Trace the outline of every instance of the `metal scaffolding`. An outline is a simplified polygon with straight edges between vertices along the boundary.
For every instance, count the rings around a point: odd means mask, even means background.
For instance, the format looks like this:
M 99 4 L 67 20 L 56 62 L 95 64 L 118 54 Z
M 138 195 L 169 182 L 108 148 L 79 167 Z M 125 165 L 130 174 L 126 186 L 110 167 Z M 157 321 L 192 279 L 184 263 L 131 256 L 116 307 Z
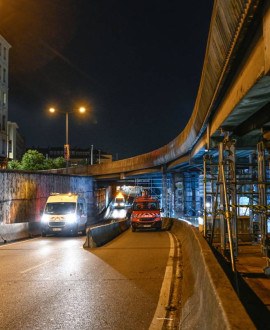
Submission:
M 269 271 L 270 244 L 269 240 L 270 222 L 270 193 L 269 166 L 267 169 L 266 162 L 270 160 L 266 150 L 264 141 L 260 141 L 257 146 L 257 152 L 254 151 L 244 157 L 236 156 L 235 144 L 235 140 L 231 140 L 228 134 L 226 134 L 223 141 L 218 144 L 218 157 L 212 153 L 205 154 L 203 162 L 203 204 L 204 222 L 203 233 L 205 237 L 212 245 L 218 236 L 221 249 L 224 254 L 227 250 L 230 252 L 232 268 L 235 272 L 235 258 L 238 254 L 238 245 L 239 239 L 249 236 L 254 244 L 260 244 L 262 252 L 267 260 L 265 271 Z M 238 223 L 241 223 L 241 230 L 238 230 Z

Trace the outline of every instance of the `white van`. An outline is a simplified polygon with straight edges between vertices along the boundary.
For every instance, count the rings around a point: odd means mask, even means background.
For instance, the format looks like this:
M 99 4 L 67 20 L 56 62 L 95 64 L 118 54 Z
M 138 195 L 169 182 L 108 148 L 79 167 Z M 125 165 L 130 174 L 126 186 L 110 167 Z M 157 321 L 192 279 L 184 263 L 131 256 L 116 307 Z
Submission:
M 85 234 L 86 230 L 86 225 L 87 221 L 85 200 L 77 194 L 71 194 L 73 193 L 66 194 L 52 193 L 48 198 L 41 219 L 42 236 L 44 237 L 48 234 L 69 233 L 77 236 L 79 231 Z

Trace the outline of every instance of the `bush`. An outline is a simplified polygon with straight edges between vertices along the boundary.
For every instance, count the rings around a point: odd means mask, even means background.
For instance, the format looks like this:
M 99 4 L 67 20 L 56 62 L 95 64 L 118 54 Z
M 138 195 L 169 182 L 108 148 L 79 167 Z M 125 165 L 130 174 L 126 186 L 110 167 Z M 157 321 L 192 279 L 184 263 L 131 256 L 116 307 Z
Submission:
M 18 170 L 21 169 L 21 165 L 19 161 L 15 160 L 10 161 L 8 163 L 8 167 L 7 165 L 8 169 Z

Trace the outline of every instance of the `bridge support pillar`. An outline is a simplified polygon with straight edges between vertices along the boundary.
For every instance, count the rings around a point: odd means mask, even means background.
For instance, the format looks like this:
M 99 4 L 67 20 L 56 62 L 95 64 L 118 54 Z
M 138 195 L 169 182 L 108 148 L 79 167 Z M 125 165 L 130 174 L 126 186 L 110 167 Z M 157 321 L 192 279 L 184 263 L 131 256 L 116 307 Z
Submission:
M 266 190 L 266 180 L 265 153 L 265 145 L 263 141 L 262 141 L 257 144 L 258 161 L 258 183 L 259 201 L 259 205 L 264 206 L 267 206 Z M 261 245 L 263 254 L 267 257 L 267 266 L 269 270 L 270 263 L 269 265 L 270 249 L 270 245 L 268 229 L 267 208 L 266 209 L 261 211 L 259 214 L 260 225 L 261 231 Z
M 161 206 L 164 210 L 164 214 L 167 218 L 168 214 L 167 191 L 168 188 L 167 183 L 167 171 L 165 166 L 163 166 L 162 169 L 162 193 Z

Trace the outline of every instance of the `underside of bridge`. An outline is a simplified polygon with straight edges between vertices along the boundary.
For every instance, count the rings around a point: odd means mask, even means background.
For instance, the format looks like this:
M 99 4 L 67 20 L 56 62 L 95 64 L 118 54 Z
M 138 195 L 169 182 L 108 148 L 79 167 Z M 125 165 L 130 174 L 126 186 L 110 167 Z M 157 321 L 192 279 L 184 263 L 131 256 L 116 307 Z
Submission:
M 270 160 L 270 10 L 270 2 L 261 0 L 245 0 L 227 1 L 215 0 L 199 90 L 192 115 L 184 130 L 172 141 L 165 146 L 143 155 L 110 163 L 74 169 L 74 174 L 87 174 L 96 178 L 99 186 L 126 184 L 141 186 L 160 196 L 161 203 L 167 215 L 180 218 L 197 219 L 204 236 L 212 243 L 218 241 L 223 251 L 230 250 L 232 263 L 237 255 L 239 240 L 247 239 L 260 246 L 269 263 L 270 251 L 269 235 L 270 229 L 270 176 L 269 172 Z

